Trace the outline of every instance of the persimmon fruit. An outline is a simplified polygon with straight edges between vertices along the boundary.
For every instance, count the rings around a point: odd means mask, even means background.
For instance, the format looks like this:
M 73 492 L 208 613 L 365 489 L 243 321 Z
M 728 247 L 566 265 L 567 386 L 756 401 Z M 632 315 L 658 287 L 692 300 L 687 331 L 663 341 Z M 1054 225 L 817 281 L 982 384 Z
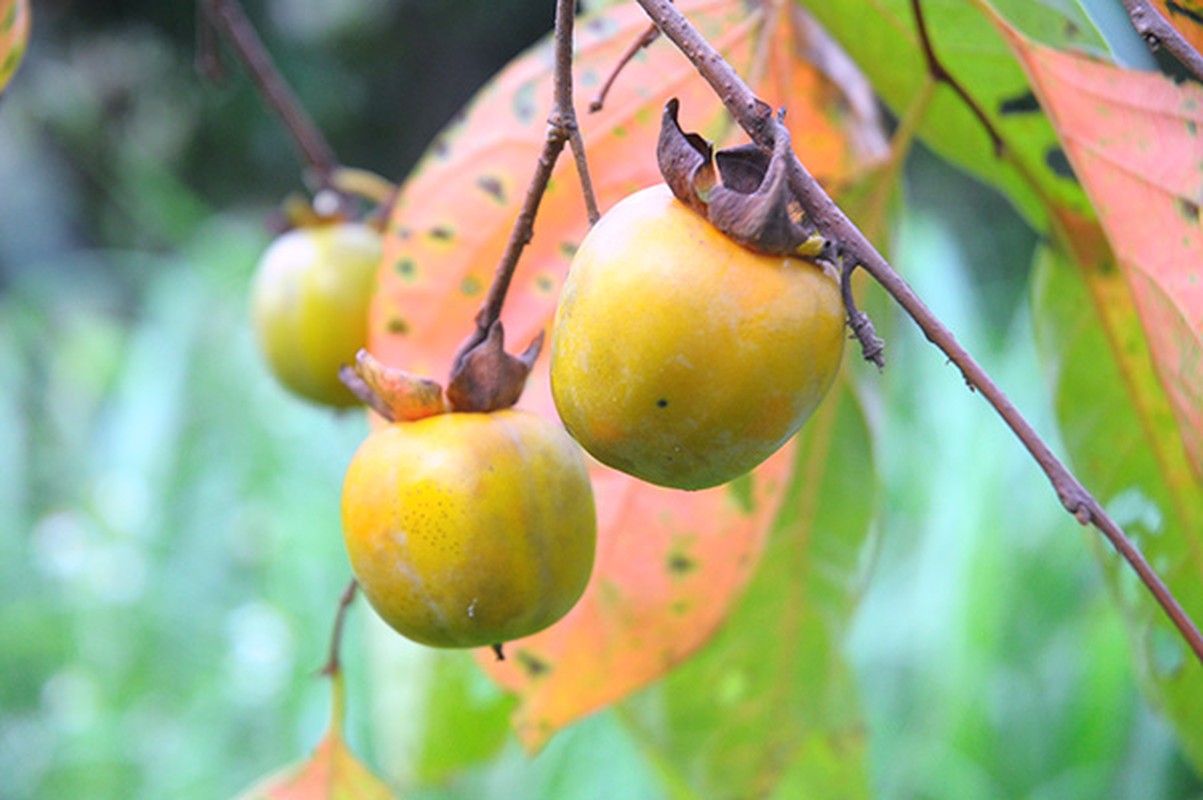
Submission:
M 845 337 L 845 313 L 835 270 L 805 258 L 759 254 L 732 241 L 660 185 L 634 193 L 614 206 L 588 233 L 574 256 L 556 314 L 551 343 L 551 386 L 555 405 L 568 431 L 586 450 L 603 463 L 654 484 L 685 489 L 699 489 L 724 483 L 750 470 L 782 446 L 807 420 L 832 385 L 841 361 Z
M 565 616 L 583 593 L 592 569 L 596 534 L 595 507 L 583 455 L 560 425 L 528 411 L 508 409 L 484 413 L 461 412 L 437 414 L 416 421 L 392 423 L 373 432 L 360 447 L 347 470 L 341 499 L 344 539 L 355 577 L 372 606 L 391 627 L 414 641 L 437 647 L 468 647 L 499 644 L 537 632 Z
M 338 373 L 340 365 L 354 363 L 356 352 L 366 344 L 370 300 L 382 251 L 381 236 L 374 228 L 363 223 L 340 221 L 293 228 L 274 240 L 259 261 L 251 288 L 251 310 L 257 342 L 273 374 L 289 391 L 312 402 L 340 408 L 359 404 L 359 400 L 341 383 Z

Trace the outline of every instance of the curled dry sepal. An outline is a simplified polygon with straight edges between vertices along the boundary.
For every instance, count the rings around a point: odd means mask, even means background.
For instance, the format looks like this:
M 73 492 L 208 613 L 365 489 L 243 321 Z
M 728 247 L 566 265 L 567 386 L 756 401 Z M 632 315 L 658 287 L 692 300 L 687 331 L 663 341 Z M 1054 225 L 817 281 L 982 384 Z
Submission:
M 823 253 L 827 244 L 807 219 L 788 186 L 787 170 L 791 141 L 784 125 L 780 125 L 771 155 L 752 143 L 715 152 L 711 144 L 698 134 L 683 132 L 677 120 L 679 103 L 675 98 L 668 101 L 663 114 L 657 156 L 661 173 L 676 198 L 704 217 L 719 230 L 743 246 L 762 253 L 815 258 Z
M 771 154 L 753 143 L 717 151 L 700 134 L 683 132 L 678 121 L 679 102 L 674 97 L 665 105 L 657 151 L 660 172 L 676 198 L 707 219 L 713 226 L 743 246 L 762 253 L 834 261 L 841 264 L 841 290 L 853 337 L 860 341 L 864 359 L 884 367 L 884 346 L 868 316 L 857 308 L 848 278 L 855 263 L 845 264 L 835 243 L 824 239 L 806 215 L 789 186 L 788 169 L 792 155 L 789 133 L 778 114 Z M 773 121 L 772 108 L 758 100 L 758 117 Z
M 380 362 L 365 350 L 358 351 L 355 366 L 342 366 L 339 377 L 362 401 L 390 422 L 413 421 L 448 412 L 489 412 L 513 406 L 521 395 L 528 375 L 541 349 L 544 337 L 541 332 L 521 354 L 515 356 L 504 352 L 504 333 L 500 321 L 493 323 L 484 339 L 463 354 L 454 367 L 446 392 L 438 382 Z

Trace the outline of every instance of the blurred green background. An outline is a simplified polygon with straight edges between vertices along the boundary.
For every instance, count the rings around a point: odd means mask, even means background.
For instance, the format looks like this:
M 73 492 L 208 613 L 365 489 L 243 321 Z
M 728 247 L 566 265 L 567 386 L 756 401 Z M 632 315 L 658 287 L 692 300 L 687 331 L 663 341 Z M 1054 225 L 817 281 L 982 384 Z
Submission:
M 326 722 L 328 693 L 318 678 L 337 599 L 349 576 L 339 532 L 338 495 L 343 468 L 367 427 L 359 414 L 334 415 L 293 400 L 267 377 L 250 340 L 245 295 L 255 260 L 268 240 L 263 220 L 284 195 L 303 185 L 291 145 L 232 62 L 224 85 L 205 83 L 193 69 L 195 10 L 189 2 L 36 2 L 28 58 L 0 102 L 0 549 L 0 798 L 206 798 L 227 796 L 312 748 Z M 880 377 L 862 366 L 882 495 L 864 600 L 847 639 L 868 720 L 873 794 L 889 798 L 1182 798 L 1203 796 L 1203 784 L 1184 764 L 1164 723 L 1139 695 L 1120 619 L 1108 600 L 1085 533 L 1064 515 L 1042 476 L 956 372 L 902 319 L 878 304 L 890 365 Z M 551 27 L 551 0 L 445 2 L 440 0 L 274 0 L 247 4 L 271 49 L 344 162 L 401 178 L 433 135 L 493 71 Z M 563 798 L 678 796 L 620 708 L 579 723 L 529 761 L 499 727 L 508 703 L 458 654 L 430 654 L 383 635 L 362 605 L 354 608 L 348 642 L 351 745 L 409 796 Z M 1055 435 L 1026 312 L 1028 266 L 1035 240 L 1002 199 L 919 151 L 909 162 L 892 248 L 896 264 L 1045 433 Z M 468 768 L 420 771 L 412 767 L 417 753 Z

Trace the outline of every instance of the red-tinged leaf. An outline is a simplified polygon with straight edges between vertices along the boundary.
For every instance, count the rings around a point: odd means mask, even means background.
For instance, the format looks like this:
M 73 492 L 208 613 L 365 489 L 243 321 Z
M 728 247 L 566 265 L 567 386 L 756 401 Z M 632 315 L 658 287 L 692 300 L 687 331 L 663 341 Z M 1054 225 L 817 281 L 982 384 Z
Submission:
M 25 51 L 29 34 L 30 18 L 28 0 L 0 0 L 0 94 L 16 72 Z
M 593 581 L 576 610 L 552 629 L 507 647 L 506 663 L 482 655 L 487 671 L 520 696 L 517 724 L 525 746 L 536 749 L 561 726 L 656 679 L 711 637 L 753 570 L 787 483 L 791 453 L 787 450 L 735 485 L 691 494 L 656 488 L 596 465 L 592 469 L 599 512 L 599 553 Z M 441 137 L 404 187 L 389 224 L 369 347 L 381 361 L 424 375 L 446 374 L 455 351 L 468 334 L 511 230 L 544 138 L 552 88 L 550 42 L 545 42 L 511 64 L 482 91 L 457 124 Z M 798 151 L 817 175 L 835 185 L 852 179 L 866 161 L 884 154 L 867 88 L 816 29 L 795 12 L 770 14 L 733 0 L 693 0 L 678 5 L 771 104 L 787 104 Z M 654 155 L 661 110 L 669 97 L 681 99 L 683 122 L 713 140 L 731 141 L 731 123 L 710 89 L 667 41 L 657 41 L 624 69 L 601 112 L 583 111 L 624 49 L 648 24 L 633 3 L 578 20 L 575 96 L 599 202 L 604 210 L 631 191 L 660 182 Z M 563 158 L 543 199 L 533 238 L 520 261 L 502 317 L 509 340 L 524 343 L 549 326 L 570 257 L 588 227 L 578 181 L 569 159 Z M 520 405 L 552 416 L 546 359 L 537 362 Z M 837 69 L 826 77 L 798 57 L 818 53 Z
M 1080 186 L 1060 169 L 1064 159 L 1053 131 L 1034 100 L 1024 74 L 1001 36 L 976 2 L 925 2 L 921 5 L 933 47 L 945 67 L 976 102 L 1004 143 L 1006 157 L 1000 157 L 979 118 L 953 89 L 940 83 L 932 85 L 916 24 L 913 0 L 794 0 L 809 7 L 814 15 L 843 45 L 869 77 L 875 90 L 899 118 L 913 120 L 918 136 L 940 156 L 1003 191 L 1035 229 L 1046 228 L 1049 204 L 1083 210 L 1089 205 Z M 993 0 L 992 6 L 1023 31 L 1053 45 L 1100 51 L 1104 43 L 1078 3 Z
M 674 765 L 697 797 L 783 797 L 846 798 L 869 797 L 866 736 L 854 680 L 841 645 L 864 582 L 863 553 L 872 528 L 877 490 L 869 424 L 846 372 L 797 438 L 795 472 L 805 478 L 792 481 L 784 509 L 777 520 L 757 572 L 723 628 L 703 650 L 652 688 L 626 703 L 624 709 L 647 743 Z
M 507 645 L 507 660 L 497 662 L 490 653 L 480 652 L 478 659 L 488 674 L 522 698 L 514 720 L 517 736 L 530 751 L 541 747 L 559 728 L 655 679 L 694 651 L 715 632 L 758 562 L 767 532 L 784 495 L 793 447 L 788 446 L 734 486 L 687 494 L 650 485 L 598 465 L 592 472 L 600 534 L 594 577 L 584 597 L 562 622 L 541 633 Z
M 1203 4 L 1197 0 L 1151 0 L 1151 5 L 1155 7 L 1161 14 L 1183 37 L 1195 50 L 1203 52 Z
M 309 759 L 268 776 L 238 796 L 238 800 L 392 800 L 394 796 L 389 788 L 351 753 L 342 735 L 343 699 L 342 674 L 336 674 L 331 679 L 333 698 L 331 721 L 327 731 Z
M 1178 84 L 1158 74 L 1130 71 L 1038 45 L 1004 25 L 1003 30 L 1026 69 L 1034 89 L 1057 130 L 1073 168 L 1092 201 L 1135 301 L 1160 379 L 1171 401 L 1182 437 L 1197 474 L 1203 477 L 1203 221 L 1200 214 L 1203 198 L 1203 89 L 1193 84 Z

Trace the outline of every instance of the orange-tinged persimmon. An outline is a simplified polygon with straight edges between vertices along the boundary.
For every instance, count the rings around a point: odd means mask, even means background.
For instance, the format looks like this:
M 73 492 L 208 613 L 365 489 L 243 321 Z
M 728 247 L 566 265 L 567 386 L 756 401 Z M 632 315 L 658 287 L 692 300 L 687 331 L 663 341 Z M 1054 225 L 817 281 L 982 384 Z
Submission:
M 415 641 L 437 647 L 468 647 L 503 643 L 544 629 L 566 614 L 583 593 L 593 566 L 596 526 L 592 491 L 581 451 L 560 426 L 530 412 L 509 409 L 485 413 L 444 413 L 409 422 L 393 423 L 374 431 L 355 454 L 345 478 L 342 500 L 344 538 L 353 571 L 366 597 L 382 618 L 398 632 Z
M 819 263 L 799 258 L 757 254 L 733 242 L 660 185 L 637 192 L 614 206 L 588 234 L 575 254 L 556 314 L 551 351 L 551 385 L 556 407 L 569 432 L 599 461 L 652 483 L 676 488 L 699 489 L 724 483 L 754 468 L 797 432 L 830 388 L 840 365 L 845 337 L 845 315 L 837 276 Z
M 359 404 L 359 400 L 341 383 L 338 373 L 341 364 L 353 365 L 357 351 L 365 346 L 371 295 L 382 252 L 381 235 L 371 226 L 354 222 L 331 222 L 292 229 L 276 239 L 260 259 L 251 290 L 252 317 L 260 349 L 278 381 L 294 393 L 313 402 L 342 408 Z

